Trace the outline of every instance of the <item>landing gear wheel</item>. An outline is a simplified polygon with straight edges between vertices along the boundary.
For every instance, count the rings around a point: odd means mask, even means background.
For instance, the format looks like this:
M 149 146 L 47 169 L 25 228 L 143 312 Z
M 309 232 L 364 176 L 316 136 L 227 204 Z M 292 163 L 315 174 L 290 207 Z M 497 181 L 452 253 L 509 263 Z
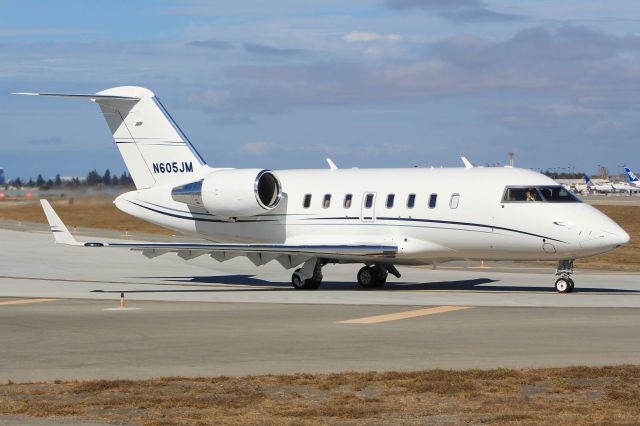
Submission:
M 570 278 L 567 278 L 568 281 L 570 285 L 570 290 L 568 291 L 572 292 L 573 292 L 573 291 L 575 287 L 574 281 Z
M 319 288 L 321 284 L 321 279 L 303 279 L 299 272 L 301 269 L 297 269 L 292 275 L 291 281 L 293 286 L 296 290 L 314 290 Z
M 357 276 L 357 280 L 359 285 L 364 288 L 370 288 L 375 286 L 376 276 L 374 268 L 369 266 L 365 266 L 359 270 Z
M 365 288 L 369 288 L 382 287 L 386 283 L 387 273 L 385 270 L 374 266 L 365 266 L 358 271 L 357 277 L 358 283 L 361 287 Z
M 555 283 L 555 287 L 557 292 L 560 293 L 568 293 L 572 291 L 573 289 L 573 281 L 569 278 L 559 278 Z
M 563 260 L 559 260 L 556 270 L 556 276 L 560 277 L 556 281 L 555 285 L 557 292 L 562 293 L 569 293 L 573 291 L 575 287 L 574 281 L 570 278 L 573 273 L 573 259 L 565 259 Z
M 386 270 L 380 269 L 377 274 L 377 279 L 375 285 L 375 287 L 383 287 L 386 283 L 387 278 L 388 274 Z

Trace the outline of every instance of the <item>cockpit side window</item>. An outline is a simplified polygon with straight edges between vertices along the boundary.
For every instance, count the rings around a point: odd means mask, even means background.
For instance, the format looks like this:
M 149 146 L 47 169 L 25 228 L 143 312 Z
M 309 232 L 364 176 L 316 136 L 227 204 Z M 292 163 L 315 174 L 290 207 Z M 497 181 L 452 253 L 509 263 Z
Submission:
M 503 202 L 537 202 L 542 201 L 542 198 L 536 187 L 506 187 L 503 198 Z

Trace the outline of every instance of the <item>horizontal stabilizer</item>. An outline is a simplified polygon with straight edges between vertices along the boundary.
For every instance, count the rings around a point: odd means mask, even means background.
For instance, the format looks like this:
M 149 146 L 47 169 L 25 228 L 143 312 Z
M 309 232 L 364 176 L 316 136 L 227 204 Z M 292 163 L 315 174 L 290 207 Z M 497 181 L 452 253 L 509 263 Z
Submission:
M 137 101 L 141 99 L 137 97 L 119 96 L 110 95 L 88 94 L 76 94 L 54 93 L 46 93 L 24 92 L 17 92 L 13 95 L 34 96 L 40 96 L 57 97 L 79 99 L 99 100 L 120 101 Z

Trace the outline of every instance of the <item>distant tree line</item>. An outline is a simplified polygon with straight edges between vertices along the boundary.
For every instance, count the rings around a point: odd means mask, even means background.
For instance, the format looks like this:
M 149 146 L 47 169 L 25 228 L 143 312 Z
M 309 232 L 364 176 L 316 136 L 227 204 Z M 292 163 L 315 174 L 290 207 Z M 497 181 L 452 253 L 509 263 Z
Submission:
M 545 175 L 553 179 L 583 179 L 585 175 L 583 172 L 555 172 L 548 170 L 541 172 Z
M 125 171 L 119 176 L 113 175 L 108 168 L 102 175 L 95 169 L 88 173 L 86 179 L 80 179 L 78 176 L 70 179 L 62 179 L 59 173 L 52 179 L 46 179 L 39 173 L 35 181 L 31 178 L 25 182 L 19 177 L 8 181 L 5 186 L 37 188 L 45 189 L 58 188 L 81 187 L 87 187 L 104 186 L 117 187 L 134 186 L 133 181 L 130 175 Z

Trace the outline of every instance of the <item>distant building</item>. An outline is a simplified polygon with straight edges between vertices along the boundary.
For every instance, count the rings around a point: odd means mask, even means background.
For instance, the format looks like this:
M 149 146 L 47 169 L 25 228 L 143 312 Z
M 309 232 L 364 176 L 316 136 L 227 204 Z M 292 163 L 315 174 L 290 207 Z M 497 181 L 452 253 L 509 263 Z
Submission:
M 5 178 L 4 169 L 0 167 L 0 185 L 6 184 L 5 183 L 6 179 Z

